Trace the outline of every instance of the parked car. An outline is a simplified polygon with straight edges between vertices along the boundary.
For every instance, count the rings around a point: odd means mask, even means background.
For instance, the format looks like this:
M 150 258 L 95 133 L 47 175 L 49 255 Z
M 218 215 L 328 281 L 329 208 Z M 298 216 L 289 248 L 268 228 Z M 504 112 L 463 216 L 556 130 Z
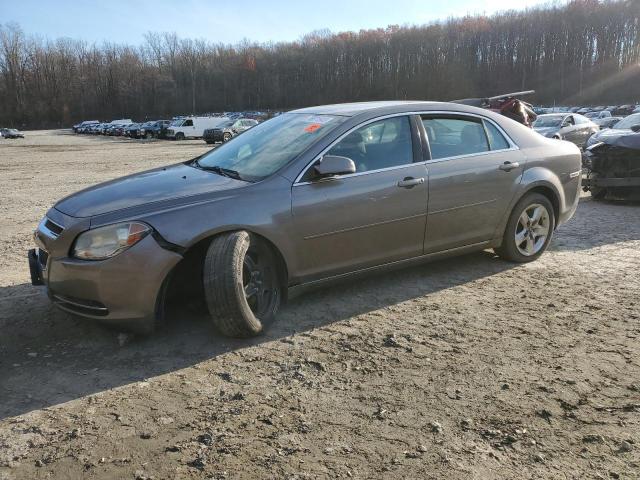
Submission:
M 282 299 L 307 287 L 371 271 L 489 248 L 508 261 L 532 262 L 546 250 L 555 228 L 572 218 L 579 201 L 581 158 L 579 149 L 569 142 L 552 141 L 523 126 L 489 110 L 451 103 L 398 101 L 357 103 L 309 108 L 279 115 L 193 160 L 140 173 L 92 187 L 62 199 L 44 217 L 33 236 L 39 249 L 28 252 L 33 284 L 47 284 L 49 296 L 57 307 L 77 315 L 149 331 L 163 315 L 165 299 L 174 294 L 200 294 L 206 301 L 213 322 L 227 336 L 257 335 L 275 316 Z
M 619 121 L 612 127 L 608 129 L 599 131 L 590 137 L 587 142 L 587 147 L 591 146 L 609 139 L 617 138 L 623 136 L 633 133 L 635 128 L 640 128 L 640 113 L 636 113 L 628 116 Z
M 606 130 L 604 129 L 612 128 L 615 124 L 621 120 L 622 120 L 622 117 L 608 117 L 606 118 L 593 120 L 595 121 L 593 122 L 599 126 L 601 130 Z
M 588 147 L 584 153 L 583 158 L 586 176 L 583 181 L 584 191 L 590 191 L 593 199 L 624 200 L 640 200 L 640 118 L 635 119 L 631 118 L 630 123 L 622 125 L 630 129 L 621 129 L 616 125 L 613 130 L 606 131 L 614 133 L 607 135 L 602 135 L 597 142 Z M 619 124 L 627 120 L 623 119 Z
M 81 130 L 83 130 L 87 127 L 101 123 L 97 120 L 91 120 L 89 121 L 84 121 L 77 124 L 72 127 L 74 133 L 81 133 Z
M 203 138 L 207 144 L 212 144 L 218 142 L 224 142 L 229 141 L 232 137 L 249 129 L 255 126 L 259 123 L 257 120 L 241 118 L 237 120 L 230 120 L 221 124 L 217 127 L 212 129 L 206 129 L 203 134 Z
M 602 109 L 600 110 L 586 113 L 584 116 L 589 119 L 593 121 L 600 119 L 608 118 L 612 116 L 610 112 L 607 110 Z
M 544 115 L 540 115 L 533 124 L 534 130 L 544 136 L 550 138 L 570 141 L 575 144 L 581 147 L 585 145 L 589 137 L 596 132 L 599 131 L 599 127 L 589 119 L 579 114 L 548 114 Z
M 123 128 L 123 135 L 132 138 L 139 138 L 139 131 L 141 127 L 141 124 L 137 123 L 133 123 L 128 125 Z
M 20 132 L 16 129 L 8 128 L 3 128 L 2 130 L 1 128 L 2 137 L 9 139 L 11 139 L 24 138 L 24 134 Z
M 158 120 L 153 122 L 149 122 L 143 127 L 141 134 L 145 138 L 166 138 L 166 133 L 168 129 L 172 122 L 171 120 Z
M 626 105 L 622 105 L 618 107 L 614 110 L 612 111 L 612 115 L 625 117 L 633 113 L 636 107 L 636 106 L 632 104 L 628 104 Z
M 203 138 L 204 130 L 215 127 L 229 120 L 227 117 L 200 117 L 190 116 L 177 119 L 172 122 L 166 133 L 167 138 L 178 140 L 183 140 L 189 138 Z

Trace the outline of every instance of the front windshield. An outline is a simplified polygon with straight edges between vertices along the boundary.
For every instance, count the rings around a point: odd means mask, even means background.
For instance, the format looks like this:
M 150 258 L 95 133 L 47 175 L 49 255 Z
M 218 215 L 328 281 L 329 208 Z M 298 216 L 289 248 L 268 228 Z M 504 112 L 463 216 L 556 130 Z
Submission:
M 177 119 L 172 121 L 171 126 L 177 127 L 181 126 L 184 121 L 184 119 Z
M 548 127 L 556 127 L 560 126 L 563 118 L 562 116 L 549 116 L 551 117 L 539 116 L 533 124 L 533 128 Z
M 228 120 L 230 121 L 226 121 L 219 125 L 220 128 L 225 128 L 230 127 L 236 122 L 233 120 Z
M 586 117 L 591 119 L 596 118 L 599 116 L 599 112 L 590 112 L 585 114 Z
M 633 114 L 626 117 L 614 125 L 614 129 L 625 129 L 629 130 L 632 126 L 640 124 L 640 113 L 636 113 L 638 114 Z
M 347 117 L 329 115 L 303 114 L 288 113 L 281 115 L 252 128 L 219 147 L 200 157 L 194 166 L 207 169 L 218 168 L 236 171 L 239 178 L 249 181 L 258 181 L 272 174 L 298 156 L 315 141 L 323 136 L 345 121 Z

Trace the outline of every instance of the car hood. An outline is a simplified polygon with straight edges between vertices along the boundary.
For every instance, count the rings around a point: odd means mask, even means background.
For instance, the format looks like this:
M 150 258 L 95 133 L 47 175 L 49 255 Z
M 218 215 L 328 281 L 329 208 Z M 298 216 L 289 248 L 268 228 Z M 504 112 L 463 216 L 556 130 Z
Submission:
M 183 164 L 179 164 L 151 170 L 120 178 L 85 189 L 62 199 L 55 205 L 56 209 L 65 214 L 74 217 L 89 217 L 160 202 L 245 186 L 249 183 L 218 175 Z
M 534 127 L 535 131 L 542 135 L 557 133 L 559 129 L 558 127 Z
M 594 134 L 594 140 L 601 141 L 610 140 L 619 137 L 629 135 L 634 133 L 630 130 L 622 129 L 615 129 L 612 128 L 608 129 L 602 130 Z

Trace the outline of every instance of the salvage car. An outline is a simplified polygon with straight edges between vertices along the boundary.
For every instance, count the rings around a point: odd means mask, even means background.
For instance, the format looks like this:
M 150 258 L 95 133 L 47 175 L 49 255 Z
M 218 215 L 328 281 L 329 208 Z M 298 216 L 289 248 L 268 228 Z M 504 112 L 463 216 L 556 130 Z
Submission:
M 599 126 L 584 116 L 579 114 L 547 114 L 539 116 L 533 124 L 534 130 L 545 137 L 570 141 L 575 144 L 581 147 L 585 145 L 588 139 L 595 133 L 599 131 Z
M 270 119 L 197 158 L 121 178 L 80 191 L 57 202 L 38 225 L 34 237 L 37 247 L 28 254 L 33 285 L 45 284 L 52 303 L 69 313 L 149 332 L 162 319 L 167 298 L 189 294 L 201 297 L 215 326 L 226 335 L 244 337 L 258 334 L 273 320 L 282 301 L 304 289 L 361 274 L 490 248 L 505 260 L 522 263 L 536 260 L 547 248 L 556 228 L 572 218 L 579 201 L 581 162 L 580 150 L 572 143 L 548 139 L 503 116 L 484 109 L 454 103 L 394 101 L 332 105 L 300 109 Z
M 230 120 L 214 128 L 205 130 L 203 134 L 203 138 L 207 144 L 212 144 L 218 142 L 224 142 L 229 141 L 232 137 L 249 129 L 255 126 L 259 123 L 257 120 L 241 118 L 236 120 Z
M 586 175 L 584 182 L 584 190 L 591 192 L 592 197 L 596 199 L 619 200 L 640 200 L 640 114 L 634 114 L 623 119 L 611 129 L 601 132 L 594 141 L 591 141 L 583 156 Z
M 501 114 L 521 123 L 526 126 L 531 127 L 537 116 L 532 105 L 522 100 L 521 98 L 535 94 L 535 90 L 527 90 L 529 91 L 516 92 L 485 98 L 474 98 L 455 100 L 452 102 L 478 107 L 485 108 Z
M 623 118 L 612 127 L 608 129 L 598 132 L 590 137 L 587 142 L 587 147 L 597 144 L 611 138 L 615 138 L 633 133 L 633 128 L 640 124 L 640 113 L 636 114 L 633 114 Z

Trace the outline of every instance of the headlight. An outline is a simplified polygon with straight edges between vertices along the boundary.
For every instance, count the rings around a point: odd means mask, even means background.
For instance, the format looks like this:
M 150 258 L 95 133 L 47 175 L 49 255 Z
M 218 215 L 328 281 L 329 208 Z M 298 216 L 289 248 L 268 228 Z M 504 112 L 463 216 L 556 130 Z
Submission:
M 100 260 L 109 258 L 115 256 L 133 246 L 151 232 L 151 228 L 144 223 L 136 222 L 126 222 L 102 227 L 87 231 L 79 235 L 76 240 L 72 252 L 72 256 L 79 259 L 90 260 Z

